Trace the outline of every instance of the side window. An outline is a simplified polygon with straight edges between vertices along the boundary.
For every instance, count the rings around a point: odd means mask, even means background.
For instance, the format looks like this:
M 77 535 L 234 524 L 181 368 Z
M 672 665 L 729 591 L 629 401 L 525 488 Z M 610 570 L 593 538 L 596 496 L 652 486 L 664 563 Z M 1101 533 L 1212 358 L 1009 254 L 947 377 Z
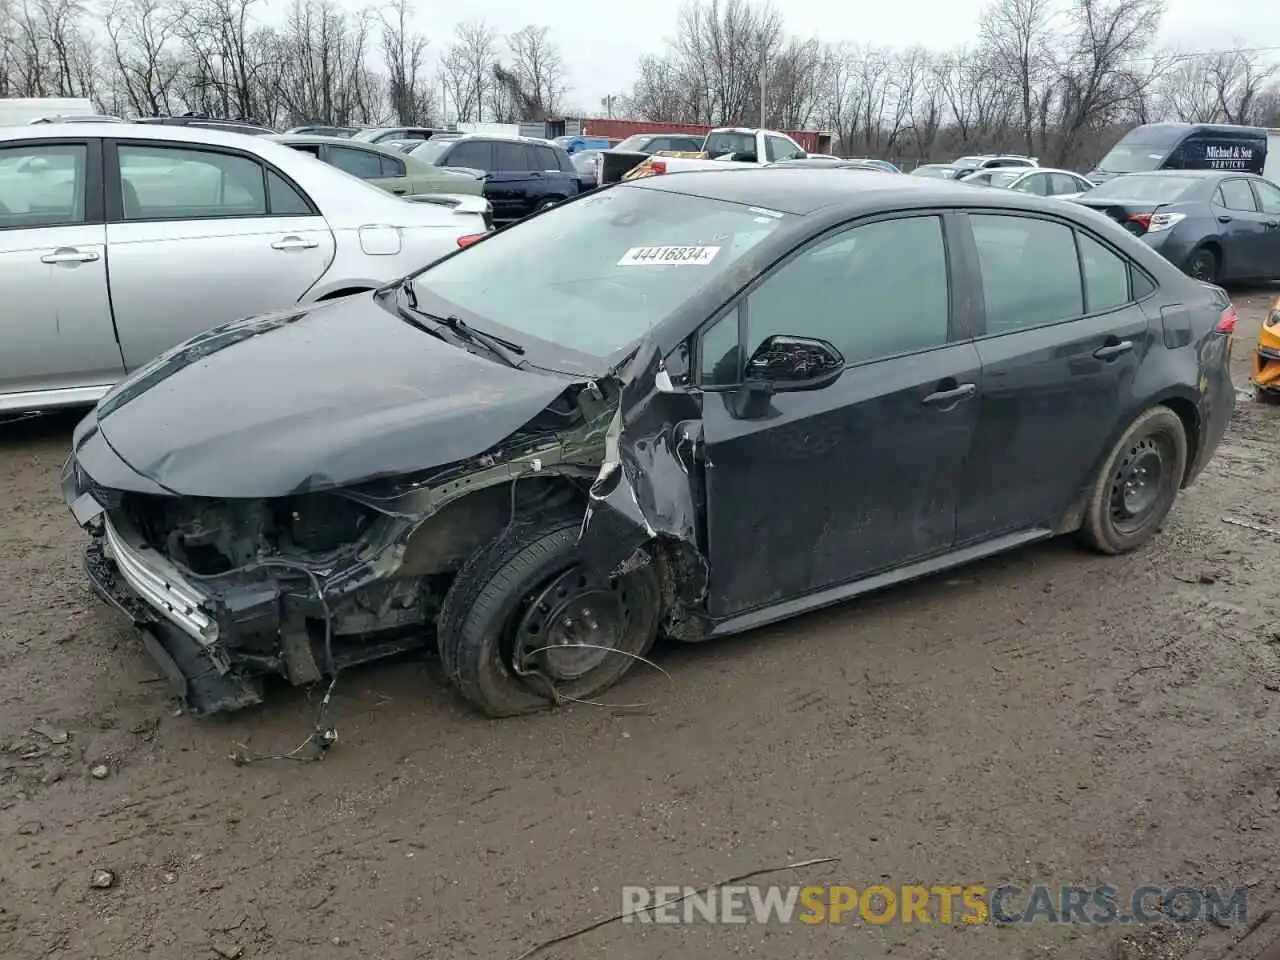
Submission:
M 87 148 L 83 145 L 30 145 L 0 148 L 0 229 L 35 228 L 84 223 L 86 219 L 86 178 Z
M 278 174 L 273 171 L 268 171 L 269 212 L 273 216 L 309 216 L 314 215 L 311 206 L 301 194 Z
M 307 154 L 318 159 L 320 155 L 320 148 L 318 144 L 295 143 L 288 143 L 287 146 L 296 151 Z
M 781 334 L 820 338 L 833 344 L 852 365 L 943 345 L 948 341 L 950 306 L 947 262 L 941 220 L 934 216 L 916 216 L 876 222 L 849 229 L 811 246 L 772 274 L 748 295 L 747 357 L 769 336 Z M 720 385 L 736 383 L 742 366 L 737 355 L 737 313 L 733 310 L 704 333 L 700 354 L 703 384 Z
M 773 153 L 777 160 L 784 160 L 791 159 L 797 156 L 800 151 L 796 146 L 786 139 L 781 137 L 767 137 L 766 150 Z
M 493 143 L 494 161 L 493 170 L 503 172 L 527 172 L 530 168 L 530 160 L 527 155 L 523 144 L 514 142 L 510 143 Z
M 1026 193 L 1041 196 L 1046 196 L 1050 194 L 1048 175 L 1041 173 L 1035 173 L 1027 176 L 1019 182 L 1016 189 Z
M 1072 229 L 1059 223 L 1030 217 L 979 214 L 968 216 L 977 249 L 984 293 L 987 335 L 994 335 L 1042 326 L 1079 317 L 1084 314 L 1082 286 Z
M 1087 312 L 1091 314 L 1101 313 L 1116 309 L 1130 302 L 1129 277 L 1129 266 L 1127 262 L 1102 244 L 1083 233 L 1077 232 L 1077 238 L 1081 268 L 1084 276 Z
M 682 152 L 698 152 L 702 150 L 703 141 L 699 139 L 694 139 L 678 140 L 674 139 L 671 142 L 671 149 Z
M 227 217 L 264 216 L 267 212 L 263 169 L 257 161 L 240 155 L 165 146 L 142 146 L 121 144 L 118 149 L 124 220 L 205 219 Z
M 406 176 L 405 165 L 401 161 L 395 158 L 387 156 L 381 156 L 381 176 L 385 178 L 397 178 Z
M 779 159 L 777 145 L 777 138 L 769 136 L 765 136 L 766 150 L 766 160 L 773 163 Z
M 1266 180 L 1254 180 L 1253 185 L 1260 203 L 1262 212 L 1269 214 L 1280 214 L 1280 188 Z
M 1244 212 L 1257 212 L 1257 206 L 1248 181 L 1236 178 L 1223 181 L 1219 188 L 1220 204 L 1227 209 Z
M 381 155 L 372 151 L 361 150 L 357 148 L 331 146 L 328 151 L 331 165 L 362 179 L 377 179 L 383 176 Z
M 668 138 L 663 138 L 659 137 L 651 141 L 646 148 L 646 151 L 652 154 L 665 151 L 671 151 L 676 149 Z
M 482 170 L 487 172 L 495 170 L 492 146 L 491 142 L 479 141 L 464 141 L 459 143 L 449 152 L 445 165 L 452 167 L 467 167 Z
M 533 146 L 533 150 L 537 164 L 536 169 L 546 172 L 551 171 L 557 171 L 561 168 L 555 152 L 552 148 L 543 146 Z
M 1080 183 L 1072 177 L 1065 174 L 1050 174 L 1050 195 L 1056 196 L 1081 192 L 1084 189 Z

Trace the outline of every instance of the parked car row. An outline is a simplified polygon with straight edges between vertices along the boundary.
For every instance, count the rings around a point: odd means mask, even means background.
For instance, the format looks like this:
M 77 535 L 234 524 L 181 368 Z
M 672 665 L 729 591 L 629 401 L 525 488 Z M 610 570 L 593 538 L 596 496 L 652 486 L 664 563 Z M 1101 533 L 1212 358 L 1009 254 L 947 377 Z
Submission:
M 485 233 L 490 225 L 491 205 L 476 191 L 476 178 L 431 171 L 450 192 L 420 198 L 433 202 L 410 203 L 372 185 L 398 171 L 379 166 L 379 178 L 360 178 L 342 169 L 346 159 L 323 163 L 301 151 L 312 138 L 245 136 L 186 125 L 80 124 L 0 127 L 0 282 L 11 306 L 0 320 L 0 414 L 94 403 L 119 379 L 186 338 L 223 323 L 290 304 L 306 304 L 379 287 Z
M 1130 232 L 1081 204 L 853 167 L 815 168 L 798 160 L 768 168 L 710 169 L 616 183 L 459 247 L 441 238 L 402 281 L 333 302 L 300 305 L 282 290 L 276 311 L 216 327 L 134 371 L 77 427 L 62 482 L 66 504 L 89 535 L 85 567 L 98 592 L 141 627 L 145 644 L 194 713 L 235 710 L 261 701 L 267 676 L 311 684 L 353 664 L 431 644 L 461 696 L 496 717 L 602 697 L 662 635 L 689 642 L 736 633 L 1059 534 L 1078 534 L 1093 550 L 1118 555 L 1148 542 L 1215 452 L 1234 408 L 1228 356 L 1236 315 L 1225 290 L 1190 279 Z M 293 221 L 256 229 L 265 252 L 289 236 L 382 249 L 391 236 L 363 237 L 369 218 L 325 228 L 327 187 L 346 176 L 276 143 L 230 139 L 222 151 L 253 167 L 206 180 L 184 172 L 185 189 L 171 197 L 161 159 L 151 169 L 101 131 L 108 190 L 87 200 L 95 231 L 154 229 L 151 222 L 122 222 L 117 171 L 129 171 L 142 204 L 214 202 L 234 192 L 239 226 L 257 189 L 270 214 L 315 202 L 325 213 L 312 234 Z M 123 303 L 150 306 L 142 330 L 233 293 L 218 248 L 198 241 L 183 272 L 156 278 L 174 259 L 147 255 L 148 275 L 133 274 Z M 15 302 L 40 303 L 61 288 L 44 280 Z

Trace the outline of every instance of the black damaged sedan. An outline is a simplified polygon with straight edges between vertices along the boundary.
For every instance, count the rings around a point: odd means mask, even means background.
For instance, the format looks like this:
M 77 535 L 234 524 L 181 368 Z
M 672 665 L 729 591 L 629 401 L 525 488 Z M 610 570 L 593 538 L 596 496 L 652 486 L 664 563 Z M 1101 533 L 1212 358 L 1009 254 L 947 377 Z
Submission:
M 1227 364 L 1236 314 L 1223 290 L 1190 279 L 1122 228 L 1078 206 L 936 181 L 846 170 L 700 171 L 641 180 L 585 196 L 474 243 L 399 283 L 372 293 L 240 321 L 207 332 L 131 374 L 77 427 L 63 481 L 65 500 L 90 535 L 86 567 L 99 593 L 133 619 L 148 649 L 196 713 L 258 703 L 267 675 L 310 684 L 351 665 L 419 646 L 437 646 L 446 673 L 472 705 L 499 716 L 602 695 L 661 635 L 687 642 L 731 634 L 1037 540 L 1073 532 L 1098 551 L 1120 554 L 1144 544 L 1216 449 L 1235 402 Z

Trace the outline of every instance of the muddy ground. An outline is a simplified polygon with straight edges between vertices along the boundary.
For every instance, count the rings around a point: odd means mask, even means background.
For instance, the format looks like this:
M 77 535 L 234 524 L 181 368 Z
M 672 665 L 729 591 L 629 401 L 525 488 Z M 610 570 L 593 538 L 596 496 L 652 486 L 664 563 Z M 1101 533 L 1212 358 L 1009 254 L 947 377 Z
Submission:
M 463 709 L 430 659 L 409 660 L 344 674 L 335 695 L 338 742 L 323 763 L 232 763 L 233 751 L 286 752 L 309 734 L 315 694 L 281 688 L 264 707 L 232 718 L 196 721 L 179 713 L 126 623 L 91 597 L 78 565 L 82 542 L 55 485 L 73 421 L 59 418 L 0 429 L 0 958 L 512 958 L 534 944 L 619 910 L 623 884 L 697 884 L 812 857 L 840 857 L 840 863 L 777 875 L 777 883 L 999 883 L 1249 885 L 1249 922 L 1228 929 L 977 925 L 609 926 L 545 950 L 544 957 L 638 960 L 688 956 L 1034 958 L 1259 957 L 1280 934 L 1280 909 L 1231 950 L 1280 895 L 1280 538 L 1223 522 L 1224 516 L 1280 526 L 1280 411 L 1242 399 L 1226 442 L 1198 484 L 1183 495 L 1162 536 L 1136 555 L 1105 560 L 1053 542 L 738 639 L 657 653 L 672 679 L 636 674 L 617 693 L 650 709 L 624 712 L 583 706 L 539 717 L 492 723 Z M 1249 351 L 1272 291 L 1238 291 L 1237 386 L 1247 388 Z M 99 870 L 115 875 L 107 890 L 91 886 Z

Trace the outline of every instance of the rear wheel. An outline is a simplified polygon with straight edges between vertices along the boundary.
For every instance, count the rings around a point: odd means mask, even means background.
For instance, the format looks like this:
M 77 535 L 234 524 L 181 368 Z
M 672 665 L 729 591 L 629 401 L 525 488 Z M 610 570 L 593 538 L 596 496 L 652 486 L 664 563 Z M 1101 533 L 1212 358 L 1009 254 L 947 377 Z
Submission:
M 545 709 L 562 697 L 577 700 L 591 699 L 615 684 L 654 643 L 659 619 L 660 595 L 657 571 L 651 563 L 618 578 L 591 567 L 580 554 L 577 543 L 582 518 L 567 516 L 523 524 L 478 551 L 458 574 L 446 598 L 439 619 L 439 649 L 444 670 L 467 701 L 490 716 L 503 717 Z
M 534 210 L 535 214 L 551 208 L 557 205 L 560 202 L 554 198 L 546 198 L 538 203 Z
M 1187 261 L 1185 272 L 1194 279 L 1209 283 L 1216 283 L 1220 267 L 1218 256 L 1212 248 L 1200 247 L 1191 254 Z
M 1087 545 L 1103 553 L 1118 554 L 1130 551 L 1145 543 L 1158 529 L 1172 507 L 1185 472 L 1188 454 L 1185 429 L 1179 417 L 1169 408 L 1161 406 L 1148 410 L 1134 422 L 1109 453 L 1096 478 L 1086 508 L 1081 533 Z

